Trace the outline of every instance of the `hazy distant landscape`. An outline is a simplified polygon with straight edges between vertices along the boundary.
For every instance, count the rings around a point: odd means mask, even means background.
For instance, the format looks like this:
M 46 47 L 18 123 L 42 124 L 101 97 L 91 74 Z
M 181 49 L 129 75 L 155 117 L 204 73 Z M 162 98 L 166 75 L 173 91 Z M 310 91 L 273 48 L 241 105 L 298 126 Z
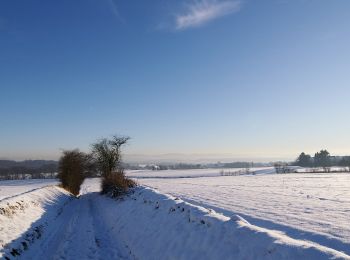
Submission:
M 194 164 L 188 163 L 121 163 L 119 145 L 123 145 L 129 138 L 114 137 L 94 143 L 91 155 L 74 150 L 64 152 L 59 161 L 32 160 L 24 161 L 0 160 L 0 221 L 2 227 L 0 255 L 4 258 L 42 259 L 48 256 L 53 259 L 89 259 L 101 258 L 116 259 L 161 258 L 163 254 L 183 258 L 203 258 L 232 257 L 258 259 L 302 258 L 309 259 L 350 259 L 350 231 L 348 223 L 350 208 L 350 156 L 333 156 L 326 150 L 317 151 L 313 156 L 301 152 L 295 161 L 287 162 L 280 161 L 265 163 L 243 162 Z M 110 179 L 106 176 L 120 176 L 134 183 L 127 190 L 119 179 Z M 103 171 L 108 164 L 115 170 L 108 175 Z M 193 250 L 193 247 L 201 247 L 207 250 Z M 115 155 L 116 161 L 108 162 Z M 113 150 L 115 143 L 118 149 Z M 79 173 L 82 179 L 78 181 Z
M 28 234 L 40 226 L 40 237 L 30 246 L 30 250 L 17 249 L 23 258 L 39 258 L 49 255 L 54 257 L 74 258 L 106 257 L 132 259 L 139 257 L 148 258 L 145 253 L 150 250 L 158 253 L 152 254 L 158 257 L 162 254 L 175 255 L 182 250 L 194 256 L 216 256 L 219 250 L 227 256 L 233 255 L 243 257 L 242 252 L 235 253 L 226 247 L 232 247 L 234 242 L 215 245 L 218 249 L 204 252 L 194 251 L 189 247 L 215 243 L 211 240 L 203 241 L 199 235 L 205 231 L 200 226 L 208 225 L 207 236 L 214 235 L 217 229 L 225 223 L 227 217 L 240 216 L 236 225 L 247 223 L 266 230 L 260 231 L 260 237 L 266 232 L 277 230 L 286 234 L 281 237 L 280 233 L 268 233 L 267 237 L 272 240 L 267 247 L 278 255 L 282 254 L 292 258 L 303 257 L 319 259 L 324 258 L 348 258 L 349 253 L 350 233 L 348 226 L 350 179 L 350 173 L 299 173 L 277 174 L 272 166 L 265 168 L 252 168 L 253 175 L 223 176 L 220 169 L 175 170 L 156 171 L 148 170 L 126 171 L 127 176 L 133 177 L 140 185 L 154 189 L 161 193 L 145 188 L 139 189 L 121 201 L 111 201 L 101 198 L 97 200 L 95 192 L 99 190 L 99 178 L 87 179 L 81 189 L 81 197 L 79 201 L 72 200 L 59 190 L 52 190 L 57 180 L 34 180 L 4 181 L 0 183 L 0 203 L 3 210 L 0 216 L 3 231 L 1 239 L 5 242 L 21 233 L 21 228 L 9 236 L 9 230 L 20 224 L 20 227 L 31 226 L 25 236 L 10 243 L 1 250 L 3 256 L 13 254 L 13 248 L 24 248 L 16 246 L 21 241 L 27 241 Z M 151 225 L 151 219 L 160 223 L 164 217 L 167 223 L 157 236 L 160 240 L 156 243 L 146 238 L 152 234 L 152 228 L 147 228 L 144 234 L 135 235 L 125 231 L 126 222 L 138 229 Z M 166 239 L 174 223 L 178 227 L 186 225 L 196 239 L 185 239 L 181 234 L 171 235 L 171 242 Z M 95 210 L 97 203 L 104 206 L 98 212 L 104 220 L 103 228 L 94 225 L 94 212 L 86 213 L 84 203 L 95 205 L 88 211 Z M 193 207 L 191 211 L 197 212 L 196 204 L 205 208 L 196 213 L 190 213 L 190 222 L 181 220 L 182 201 L 186 201 L 186 209 Z M 31 212 L 51 203 L 52 217 Z M 263 242 L 251 238 L 245 243 L 239 246 L 250 250 Z M 51 246 L 47 246 L 67 236 L 74 236 L 74 243 Z M 253 258 L 265 258 L 263 251 L 258 250 L 243 254 Z M 73 251 L 77 247 L 82 248 L 89 244 L 89 250 Z M 11 208 L 10 214 L 6 207 L 19 204 L 22 208 Z M 111 238 L 116 244 L 111 248 L 106 248 Z M 244 237 L 253 237 L 255 231 L 251 230 Z M 114 208 L 123 211 L 112 217 Z M 55 216 L 54 212 L 63 210 L 64 214 Z M 163 198 L 163 194 L 171 194 L 173 198 Z M 240 171 L 238 168 L 225 170 L 231 172 Z M 34 209 L 26 204 L 36 202 Z M 55 229 L 55 225 L 68 227 L 61 229 Z M 84 237 L 85 232 L 91 232 L 92 236 Z M 134 214 L 144 215 L 140 220 Z M 11 224 L 5 219 L 11 215 Z M 38 218 L 34 226 L 29 223 Z M 145 202 L 149 209 L 142 209 Z M 215 211 L 222 215 L 217 219 Z M 168 205 L 171 201 L 175 202 L 174 206 Z M 226 231 L 221 231 L 224 236 L 228 235 Z M 168 215 L 174 210 L 175 216 Z M 306 249 L 297 249 L 299 245 Z M 119 240 L 121 233 L 124 240 Z M 79 226 L 76 222 L 79 215 Z M 297 242 L 291 242 L 291 238 Z
M 25 0 L 0 0 L 0 260 L 227 260 L 293 260 L 350 259 L 350 101 L 350 0 L 155 0 L 149 1 L 95 0 Z

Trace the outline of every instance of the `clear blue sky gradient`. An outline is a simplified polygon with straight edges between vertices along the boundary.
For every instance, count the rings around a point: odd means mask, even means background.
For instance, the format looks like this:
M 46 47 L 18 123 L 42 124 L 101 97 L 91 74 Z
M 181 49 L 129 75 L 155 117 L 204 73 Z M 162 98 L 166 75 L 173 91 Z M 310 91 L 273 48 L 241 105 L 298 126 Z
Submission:
M 189 1 L 164 0 L 146 1 L 81 0 L 37 1 L 1 0 L 0 8 L 0 157 L 19 159 L 32 158 L 58 158 L 61 149 L 78 148 L 88 150 L 90 143 L 101 137 L 117 133 L 131 136 L 132 140 L 125 152 L 131 154 L 160 154 L 173 153 L 196 154 L 228 154 L 237 157 L 255 158 L 260 157 L 293 158 L 301 151 L 313 153 L 322 148 L 327 148 L 334 154 L 350 154 L 350 30 L 349 0 L 244 0 L 237 2 L 239 9 L 224 11 L 202 23 L 180 29 L 176 27 L 176 17 L 192 13 L 191 5 L 215 6 L 233 1 Z

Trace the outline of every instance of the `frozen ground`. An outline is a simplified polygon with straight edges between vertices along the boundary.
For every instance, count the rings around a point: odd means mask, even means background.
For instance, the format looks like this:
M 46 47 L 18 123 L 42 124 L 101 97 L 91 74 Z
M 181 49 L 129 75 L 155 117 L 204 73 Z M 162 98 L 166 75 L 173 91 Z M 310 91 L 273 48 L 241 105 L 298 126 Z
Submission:
M 99 186 L 98 179 L 86 181 L 81 191 L 81 197 L 77 199 L 64 190 L 56 186 L 48 186 L 23 193 L 19 195 L 4 199 L 0 203 L 0 259 L 11 259 L 15 258 L 28 259 L 131 259 L 129 251 L 120 240 L 110 236 L 113 231 L 113 226 L 106 225 L 103 219 L 105 213 L 110 211 L 116 214 L 113 208 L 116 202 L 101 196 L 97 193 Z M 106 205 L 106 201 L 110 203 L 110 205 Z M 106 208 L 100 210 L 104 205 Z M 108 208 L 112 205 L 111 209 Z
M 58 183 L 57 180 L 49 179 L 33 179 L 29 180 L 14 180 L 0 181 L 0 200 L 6 198 L 33 190 L 39 188 L 50 185 L 54 185 Z
M 219 203 L 221 194 L 218 190 L 230 186 L 235 187 L 231 192 L 231 199 L 227 196 L 227 205 L 233 205 L 235 201 L 244 200 L 246 204 L 256 208 L 256 215 L 262 212 L 261 198 L 255 204 L 249 201 L 254 199 L 252 193 L 256 190 L 257 197 L 274 200 L 274 196 L 281 191 L 277 188 L 280 175 L 263 175 L 227 177 L 210 177 L 162 179 L 140 179 L 138 180 L 175 194 L 169 187 L 177 186 L 178 197 L 167 195 L 141 186 L 124 198 L 117 200 L 109 199 L 99 194 L 99 179 L 89 179 L 84 182 L 79 199 L 74 198 L 62 189 L 55 186 L 48 186 L 41 188 L 35 188 L 31 191 L 19 189 L 20 194 L 11 196 L 0 201 L 0 258 L 41 259 L 350 259 L 349 254 L 340 252 L 345 250 L 341 246 L 349 246 L 345 240 L 337 239 L 335 244 L 328 244 L 332 239 L 326 234 L 319 234 L 312 240 L 319 243 L 307 241 L 314 237 L 302 234 L 307 232 L 302 229 L 297 232 L 289 225 L 281 225 L 271 220 L 259 220 L 252 210 L 250 215 L 236 214 L 224 205 Z M 274 215 L 283 215 L 276 197 Z M 189 195 L 195 193 L 196 185 L 204 190 L 196 198 Z M 343 222 L 340 216 L 333 215 L 333 223 Z M 285 232 L 304 238 L 305 240 L 295 239 L 285 234 Z M 275 183 L 263 185 L 262 176 Z M 208 204 L 213 203 L 214 207 L 201 207 L 193 204 Z M 205 194 L 212 199 L 216 197 L 216 203 L 211 200 L 201 200 Z M 242 193 L 234 198 L 234 192 L 240 188 Z M 344 175 L 339 177 L 341 182 L 347 180 Z M 290 218 L 288 211 L 285 211 L 285 219 Z M 328 201 L 319 195 L 318 201 Z M 315 200 L 317 194 L 309 192 L 309 196 L 313 195 Z M 261 191 L 262 186 L 267 186 L 265 192 Z M 255 184 L 250 186 L 246 182 Z M 284 194 L 289 197 L 290 193 Z M 217 213 L 212 208 L 216 209 Z
M 275 174 L 221 177 L 213 178 L 166 178 L 138 179 L 139 183 L 156 189 L 163 193 L 167 193 L 197 205 L 212 208 L 227 215 L 239 214 L 254 224 L 268 228 L 282 230 L 294 238 L 311 240 L 330 247 L 350 253 L 350 173 L 332 173 L 330 174 Z M 190 175 L 187 171 L 184 176 Z

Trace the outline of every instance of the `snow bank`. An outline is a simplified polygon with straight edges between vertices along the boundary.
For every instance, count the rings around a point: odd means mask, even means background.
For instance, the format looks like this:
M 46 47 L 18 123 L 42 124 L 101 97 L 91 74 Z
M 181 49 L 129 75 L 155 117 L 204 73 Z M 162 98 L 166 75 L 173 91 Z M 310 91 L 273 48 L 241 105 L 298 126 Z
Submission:
M 12 257 L 20 255 L 23 251 L 28 249 L 33 242 L 41 237 L 47 225 L 51 224 L 54 225 L 54 221 L 61 213 L 66 203 L 67 203 L 74 198 L 66 191 L 56 186 L 47 186 L 49 187 L 39 188 L 32 191 L 9 198 L 0 201 L 0 258 L 8 259 Z
M 172 196 L 161 194 L 150 188 L 140 188 L 127 198 L 120 200 L 114 210 L 104 211 L 100 218 L 115 229 L 116 234 L 129 248 L 135 258 L 142 259 L 274 259 L 350 259 L 350 256 L 338 251 L 307 241 L 293 239 L 281 232 L 262 228 L 251 224 L 241 217 L 236 215 L 231 218 L 217 213 L 212 210 L 190 204 Z M 111 205 L 104 204 L 102 199 L 98 204 L 102 213 L 105 206 L 111 209 Z
M 0 181 L 0 200 L 11 197 L 16 196 L 23 193 L 30 192 L 35 189 L 36 189 L 51 185 L 57 185 L 58 181 L 55 179 L 32 179 L 28 180 L 10 180 Z

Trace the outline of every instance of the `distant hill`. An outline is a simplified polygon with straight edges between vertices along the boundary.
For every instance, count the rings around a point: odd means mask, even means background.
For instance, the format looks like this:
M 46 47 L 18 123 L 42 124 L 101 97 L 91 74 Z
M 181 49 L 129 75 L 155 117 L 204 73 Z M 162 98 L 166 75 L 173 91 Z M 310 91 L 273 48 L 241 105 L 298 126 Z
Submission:
M 23 167 L 32 169 L 36 169 L 40 168 L 44 166 L 51 165 L 58 165 L 58 162 L 53 160 L 28 160 L 22 161 L 4 160 L 0 160 L 0 168 L 6 168 L 19 167 Z
M 28 178 L 29 175 L 32 178 L 45 178 L 55 176 L 54 174 L 57 173 L 58 167 L 58 162 L 51 160 L 30 160 L 20 161 L 4 160 L 0 160 L 0 179 L 17 179 Z

